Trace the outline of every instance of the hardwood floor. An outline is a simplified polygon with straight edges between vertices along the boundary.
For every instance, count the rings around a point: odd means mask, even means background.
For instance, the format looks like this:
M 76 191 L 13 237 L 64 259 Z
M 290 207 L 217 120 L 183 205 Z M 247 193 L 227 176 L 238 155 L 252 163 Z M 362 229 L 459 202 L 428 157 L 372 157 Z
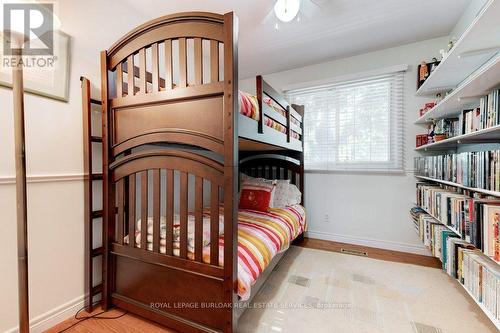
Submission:
M 151 333 L 176 333 L 176 331 L 171 330 L 152 322 L 146 320 L 140 317 L 128 313 L 121 317 L 116 319 L 92 319 L 84 320 L 63 332 L 74 333 L 103 333 L 107 332 L 126 333 L 142 333 L 146 332 Z M 46 331 L 46 333 L 58 333 L 76 323 L 78 321 L 73 317 L 61 323 Z M 125 311 L 113 309 L 101 315 L 103 317 L 117 317 L 124 313 Z M 103 311 L 100 308 L 93 311 L 92 316 Z M 83 317 L 88 316 L 89 313 L 83 312 L 78 317 Z
M 347 251 L 364 252 L 368 258 L 411 264 L 435 268 L 441 268 L 442 265 L 438 258 L 433 257 L 381 249 L 349 244 L 323 240 L 308 238 L 304 238 L 303 240 L 293 244 L 295 245 L 307 248 L 350 254 L 341 250 L 343 249 Z

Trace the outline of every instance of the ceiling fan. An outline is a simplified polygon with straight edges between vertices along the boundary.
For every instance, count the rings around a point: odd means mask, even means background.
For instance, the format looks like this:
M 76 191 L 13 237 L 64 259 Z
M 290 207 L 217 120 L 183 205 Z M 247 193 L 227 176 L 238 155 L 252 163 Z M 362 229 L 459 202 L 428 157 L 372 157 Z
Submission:
M 263 21 L 263 23 L 273 22 L 275 29 L 279 29 L 281 25 L 295 21 L 299 21 L 303 18 L 309 18 L 319 11 L 325 6 L 333 0 L 276 0 Z

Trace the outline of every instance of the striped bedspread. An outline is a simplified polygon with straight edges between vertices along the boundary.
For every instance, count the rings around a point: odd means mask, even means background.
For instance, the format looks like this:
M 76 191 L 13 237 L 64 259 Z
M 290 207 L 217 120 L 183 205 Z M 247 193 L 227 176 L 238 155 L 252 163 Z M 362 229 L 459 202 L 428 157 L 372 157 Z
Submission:
M 260 275 L 267 267 L 277 253 L 287 250 L 292 240 L 306 230 L 306 220 L 304 207 L 296 205 L 285 208 L 271 208 L 269 212 L 264 212 L 249 210 L 239 210 L 238 217 L 238 294 L 242 300 L 247 300 L 250 295 L 251 287 Z M 209 211 L 205 211 L 204 218 L 204 237 L 203 262 L 210 263 L 210 244 L 204 240 L 210 239 L 206 232 L 209 228 Z M 191 226 L 194 221 L 191 214 L 188 220 L 188 258 L 194 260 L 194 230 Z M 160 252 L 166 253 L 166 225 L 163 217 L 160 222 L 161 227 Z M 174 225 L 174 255 L 179 256 L 178 219 L 176 215 Z M 148 219 L 148 235 L 147 244 L 148 250 L 152 250 L 152 219 Z M 219 264 L 223 265 L 223 253 L 224 239 L 222 234 L 219 240 Z M 140 248 L 140 219 L 136 226 L 136 246 Z M 220 230 L 223 230 L 223 207 L 220 207 Z M 128 235 L 124 241 L 128 244 Z

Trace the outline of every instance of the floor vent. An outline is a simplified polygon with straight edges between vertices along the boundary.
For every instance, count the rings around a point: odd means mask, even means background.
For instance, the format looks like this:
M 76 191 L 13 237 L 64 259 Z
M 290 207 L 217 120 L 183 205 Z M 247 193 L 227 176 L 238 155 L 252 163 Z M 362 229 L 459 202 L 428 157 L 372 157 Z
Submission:
M 341 253 L 349 254 L 358 256 L 362 256 L 367 257 L 369 253 L 365 252 L 352 249 L 347 249 L 341 248 Z
M 425 324 L 412 321 L 411 323 L 414 331 L 416 333 L 443 333 L 443 331 L 439 328 L 431 326 Z

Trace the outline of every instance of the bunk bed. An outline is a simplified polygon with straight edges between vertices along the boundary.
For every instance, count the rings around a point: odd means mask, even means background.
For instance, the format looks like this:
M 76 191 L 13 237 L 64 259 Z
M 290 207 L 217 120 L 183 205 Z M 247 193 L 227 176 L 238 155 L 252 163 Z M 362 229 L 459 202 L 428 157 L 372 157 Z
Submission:
M 101 55 L 102 127 L 103 165 L 103 278 L 102 295 L 103 309 L 117 306 L 182 332 L 233 332 L 242 309 L 241 302 L 252 298 L 293 240 L 302 237 L 305 227 L 305 213 L 301 205 L 271 209 L 267 212 L 238 209 L 240 172 L 252 177 L 285 180 L 297 186 L 303 197 L 304 187 L 303 146 L 303 107 L 290 104 L 260 76 L 256 77 L 256 96 L 238 90 L 237 19 L 233 13 L 222 15 L 209 13 L 193 12 L 165 16 L 143 24 L 127 34 Z M 251 242 L 252 232 L 264 234 L 270 246 L 252 262 L 245 262 L 245 242 Z

